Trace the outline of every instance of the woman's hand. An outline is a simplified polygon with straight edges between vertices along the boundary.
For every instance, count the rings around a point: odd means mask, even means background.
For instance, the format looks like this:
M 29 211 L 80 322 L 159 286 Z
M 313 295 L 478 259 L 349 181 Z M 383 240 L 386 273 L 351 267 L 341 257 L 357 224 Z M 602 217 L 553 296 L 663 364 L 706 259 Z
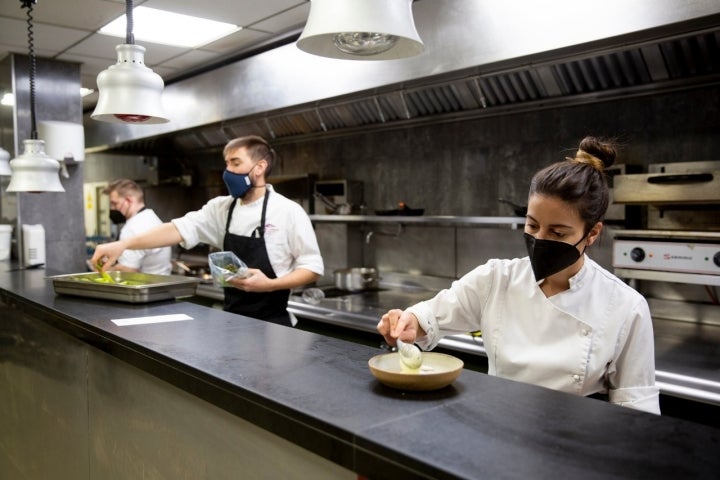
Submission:
M 414 314 L 398 309 L 393 309 L 383 315 L 376 328 L 390 346 L 394 346 L 398 338 L 404 342 L 409 343 L 414 343 L 420 329 L 418 321 Z

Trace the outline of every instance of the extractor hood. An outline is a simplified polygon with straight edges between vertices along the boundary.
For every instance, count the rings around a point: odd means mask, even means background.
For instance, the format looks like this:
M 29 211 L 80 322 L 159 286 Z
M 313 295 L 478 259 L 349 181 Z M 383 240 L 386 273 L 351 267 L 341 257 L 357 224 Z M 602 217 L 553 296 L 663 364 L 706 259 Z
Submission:
M 291 43 L 167 86 L 163 98 L 171 123 L 147 126 L 105 124 L 85 119 L 87 145 L 90 151 L 119 150 L 138 152 L 188 152 L 221 148 L 229 138 L 253 133 L 277 140 L 312 135 L 345 134 L 352 130 L 404 126 L 412 123 L 445 121 L 581 103 L 715 85 L 720 81 L 720 4 L 715 0 L 610 0 L 593 6 L 593 12 L 587 12 L 588 2 L 564 0 L 493 2 L 482 0 L 423 0 L 414 2 L 415 21 L 428 50 L 415 58 L 382 62 L 358 62 L 321 58 L 303 53 Z M 529 31 L 541 24 L 542 30 Z

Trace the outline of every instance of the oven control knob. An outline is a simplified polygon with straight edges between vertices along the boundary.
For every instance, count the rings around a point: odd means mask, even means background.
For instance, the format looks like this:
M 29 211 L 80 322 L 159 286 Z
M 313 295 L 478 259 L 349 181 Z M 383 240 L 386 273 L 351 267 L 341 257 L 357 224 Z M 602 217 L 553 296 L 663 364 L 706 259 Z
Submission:
M 720 251 L 719 251 L 717 252 L 716 252 L 713 258 L 713 261 L 716 266 L 720 267 Z
M 645 253 L 643 249 L 639 247 L 636 247 L 631 250 L 630 255 L 631 259 L 636 262 L 642 262 L 645 258 Z

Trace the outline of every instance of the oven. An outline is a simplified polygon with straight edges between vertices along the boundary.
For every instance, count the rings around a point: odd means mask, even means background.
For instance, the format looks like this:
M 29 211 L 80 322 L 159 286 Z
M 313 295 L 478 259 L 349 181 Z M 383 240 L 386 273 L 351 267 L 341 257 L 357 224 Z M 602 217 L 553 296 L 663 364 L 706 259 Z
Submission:
M 720 231 L 720 161 L 691 161 L 683 162 L 653 164 L 648 167 L 648 174 L 617 174 L 613 179 L 613 200 L 615 204 L 636 205 L 647 205 L 647 228 L 653 230 L 681 230 Z
M 689 283 L 717 285 L 720 278 L 720 161 L 692 161 L 684 162 L 653 164 L 648 167 L 648 173 L 638 174 L 618 174 L 613 179 L 613 199 L 616 204 L 642 205 L 645 210 L 646 229 L 616 231 L 613 245 L 613 266 L 618 274 L 627 278 L 658 279 L 667 279 Z
M 613 179 L 613 197 L 615 203 L 636 206 L 642 209 L 642 223 L 615 231 L 613 242 L 613 272 L 644 295 L 648 302 L 653 320 L 656 366 L 656 383 L 664 394 L 720 406 L 720 382 L 716 375 L 720 368 L 720 305 L 716 288 L 720 283 L 720 161 L 701 161 L 658 164 L 650 165 L 646 174 L 618 174 Z

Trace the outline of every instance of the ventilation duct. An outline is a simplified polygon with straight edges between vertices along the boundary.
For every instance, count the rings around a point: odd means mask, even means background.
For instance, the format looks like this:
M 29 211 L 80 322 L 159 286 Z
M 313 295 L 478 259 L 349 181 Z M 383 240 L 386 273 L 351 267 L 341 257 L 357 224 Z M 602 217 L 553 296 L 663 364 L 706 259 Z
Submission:
M 90 125 L 88 145 L 101 145 L 98 149 L 114 147 L 147 153 L 158 148 L 187 152 L 220 148 L 231 138 L 250 133 L 274 139 L 345 133 L 358 129 L 385 128 L 423 122 L 432 122 L 501 114 L 519 109 L 526 110 L 693 88 L 716 84 L 720 81 L 720 12 L 691 22 L 598 41 L 460 69 L 447 73 L 393 83 L 348 94 L 332 94 L 350 88 L 348 84 L 328 93 L 330 97 L 302 103 L 293 103 L 292 92 L 281 92 L 269 81 L 258 86 L 259 80 L 251 75 L 253 62 L 281 62 L 296 54 L 293 44 L 245 60 L 235 69 L 213 72 L 213 83 L 222 85 L 224 75 L 229 90 L 217 89 L 217 100 L 212 97 L 194 108 L 212 111 L 206 124 L 187 128 L 177 125 L 176 130 L 143 139 L 133 138 L 137 131 L 98 131 L 98 125 Z M 207 97 L 213 91 L 191 78 L 177 85 L 184 91 Z M 228 111 L 228 98 L 238 98 L 247 103 L 258 102 L 253 112 L 246 104 L 246 113 Z M 396 64 L 389 62 L 380 73 L 383 81 L 397 77 L 405 61 Z M 317 95 L 320 87 L 311 83 L 306 87 L 310 96 Z M 434 2 L 415 2 L 415 9 L 430 7 Z M 350 78 L 363 70 L 342 71 Z M 423 16 L 416 13 L 416 17 L 428 24 L 428 12 Z M 348 68 L 341 61 L 337 68 Z

